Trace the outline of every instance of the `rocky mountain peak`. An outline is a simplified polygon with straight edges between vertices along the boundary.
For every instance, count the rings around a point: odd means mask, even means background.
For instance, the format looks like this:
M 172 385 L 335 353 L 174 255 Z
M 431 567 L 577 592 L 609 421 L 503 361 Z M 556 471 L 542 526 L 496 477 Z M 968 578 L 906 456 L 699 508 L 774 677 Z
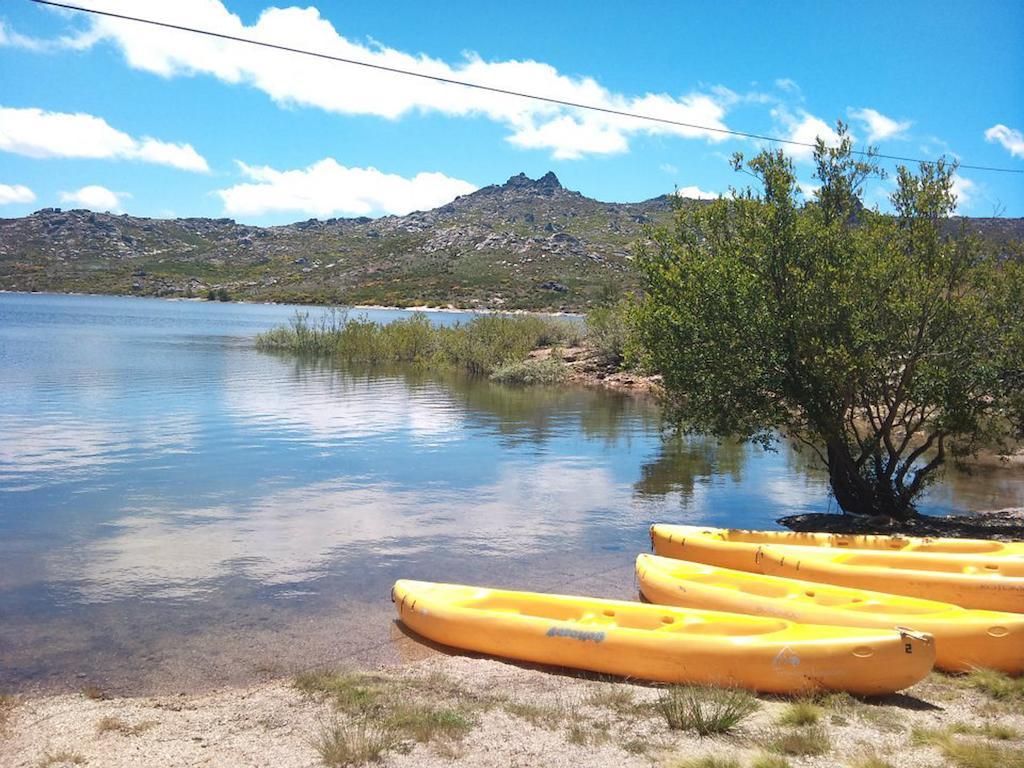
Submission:
M 541 177 L 535 180 L 529 178 L 522 172 L 509 178 L 508 180 L 502 187 L 506 189 L 515 189 L 549 195 L 564 189 L 554 172 L 549 171 Z

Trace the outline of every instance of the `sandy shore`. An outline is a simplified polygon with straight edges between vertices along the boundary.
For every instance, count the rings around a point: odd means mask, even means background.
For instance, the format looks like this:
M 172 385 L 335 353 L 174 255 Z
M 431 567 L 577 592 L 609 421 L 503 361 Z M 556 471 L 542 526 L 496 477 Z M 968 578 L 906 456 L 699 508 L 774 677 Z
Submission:
M 394 742 L 379 755 L 382 766 L 567 766 L 675 766 L 705 755 L 732 759 L 745 768 L 772 753 L 785 762 L 763 764 L 777 766 L 898 765 L 902 767 L 963 765 L 947 745 L 959 745 L 972 755 L 993 756 L 1001 762 L 977 764 L 1012 767 L 1024 760 L 1024 699 L 997 700 L 960 679 L 936 674 L 903 694 L 870 703 L 837 696 L 816 705 L 818 725 L 780 725 L 790 701 L 760 696 L 759 709 L 732 734 L 705 738 L 669 728 L 655 706 L 661 691 L 657 686 L 537 669 L 486 659 L 437 654 L 415 664 L 361 671 L 331 693 L 299 690 L 292 678 L 198 694 L 103 699 L 97 692 L 7 698 L 0 711 L 0 767 L 27 768 L 76 765 L 143 768 L 177 766 L 258 766 L 294 768 L 324 765 L 316 744 L 335 727 L 351 737 L 365 701 L 351 694 L 356 689 L 380 697 L 374 717 L 385 717 L 389 707 L 433 713 L 433 719 L 392 735 Z M 780 751 L 814 741 L 822 754 L 784 756 Z M 873 756 L 886 762 L 859 763 Z

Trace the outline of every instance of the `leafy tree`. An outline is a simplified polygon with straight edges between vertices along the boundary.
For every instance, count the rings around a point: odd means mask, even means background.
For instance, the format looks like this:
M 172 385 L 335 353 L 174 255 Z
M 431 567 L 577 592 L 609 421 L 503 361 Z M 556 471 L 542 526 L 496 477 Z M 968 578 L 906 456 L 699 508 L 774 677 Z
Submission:
M 870 156 L 857 160 L 846 126 L 839 124 L 839 146 L 829 148 L 819 141 L 814 155 L 818 190 L 802 205 L 792 162 L 780 151 L 763 151 L 745 164 L 742 154 L 734 157 L 734 168 L 753 174 L 759 185 L 703 206 L 678 207 L 672 226 L 652 231 L 651 243 L 637 254 L 645 292 L 633 309 L 639 363 L 663 374 L 670 415 L 684 431 L 737 436 L 769 446 L 780 436 L 815 454 L 827 468 L 834 495 L 844 512 L 905 518 L 914 514 L 914 500 L 935 479 L 947 458 L 959 459 L 987 445 L 1003 450 L 1022 436 L 1024 402 L 1024 263 L 1019 252 L 1000 254 L 952 220 L 954 165 L 941 162 L 898 171 L 890 216 L 863 206 L 864 181 L 881 173 Z

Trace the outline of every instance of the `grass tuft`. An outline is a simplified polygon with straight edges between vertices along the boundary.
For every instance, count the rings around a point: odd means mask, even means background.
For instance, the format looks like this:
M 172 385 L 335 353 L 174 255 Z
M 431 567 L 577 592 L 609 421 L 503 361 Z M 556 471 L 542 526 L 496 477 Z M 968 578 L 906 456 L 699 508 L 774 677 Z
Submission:
M 821 710 L 817 705 L 810 701 L 806 700 L 798 700 L 788 705 L 778 717 L 777 722 L 782 725 L 797 726 L 813 725 L 818 723 L 821 714 Z
M 791 768 L 791 764 L 783 756 L 768 754 L 762 754 L 755 758 L 749 768 Z
M 741 763 L 737 760 L 733 758 L 713 756 L 704 756 L 704 757 L 688 759 L 673 764 L 673 768 L 741 768 Z
M 825 729 L 818 724 L 810 727 L 787 731 L 778 734 L 770 743 L 770 748 L 777 753 L 793 756 L 816 756 L 826 754 L 831 748 L 830 740 Z
M 386 752 L 397 744 L 394 735 L 378 724 L 364 719 L 351 723 L 336 722 L 325 727 L 312 744 L 327 768 L 345 768 L 378 761 Z
M 996 701 L 1005 702 L 1016 700 L 1024 700 L 1024 677 L 1015 679 L 1003 673 L 989 669 L 980 668 L 972 671 L 963 678 L 964 683 L 970 687 L 983 693 Z
M 657 707 L 671 729 L 696 731 L 699 735 L 726 733 L 732 730 L 741 722 L 760 708 L 760 704 L 754 696 L 740 689 L 684 685 L 669 687 L 663 691 L 657 703 Z
M 82 695 L 91 700 L 105 700 L 109 698 L 107 693 L 101 688 L 95 685 L 86 685 L 81 690 Z
M 96 727 L 97 733 L 101 735 L 110 732 L 116 732 L 126 736 L 130 736 L 137 735 L 157 725 L 156 721 L 143 721 L 133 725 L 117 717 L 108 716 L 99 720 Z
M 364 712 L 378 705 L 383 697 L 383 689 L 365 675 L 346 672 L 322 670 L 302 673 L 295 678 L 294 684 L 297 689 L 306 694 L 330 699 L 339 710 L 350 713 Z
M 85 759 L 82 755 L 66 750 L 52 753 L 48 751 L 44 753 L 43 758 L 36 764 L 36 768 L 51 768 L 55 766 L 82 765 L 86 763 Z
M 397 706 L 378 719 L 384 727 L 401 736 L 401 740 L 411 740 L 422 743 L 430 741 L 438 737 L 444 737 L 450 740 L 458 740 L 474 727 L 475 723 L 463 713 L 453 709 L 436 708 L 423 704 L 406 704 Z
M 618 685 L 604 685 L 588 694 L 585 700 L 587 704 L 625 714 L 634 713 L 638 705 L 633 691 L 627 687 Z

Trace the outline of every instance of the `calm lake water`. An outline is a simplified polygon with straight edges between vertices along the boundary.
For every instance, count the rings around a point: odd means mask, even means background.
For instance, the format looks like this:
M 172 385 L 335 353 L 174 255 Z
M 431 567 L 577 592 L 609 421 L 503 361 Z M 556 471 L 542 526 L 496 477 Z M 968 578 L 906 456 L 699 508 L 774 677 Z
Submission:
M 577 388 L 522 389 L 431 371 L 346 369 L 255 351 L 254 334 L 288 321 L 295 307 L 76 296 L 0 294 L 0 688 L 106 686 L 116 690 L 181 690 L 250 680 L 320 664 L 361 664 L 410 658 L 427 652 L 394 626 L 388 588 L 399 577 L 632 597 L 632 556 L 648 547 L 647 528 L 652 521 L 701 521 L 742 526 L 770 526 L 779 515 L 830 508 L 825 478 L 785 447 L 777 453 L 701 439 L 663 439 L 656 407 L 644 400 Z M 926 512 L 1024 505 L 1024 473 L 999 468 L 967 476 L 952 474 L 927 498 Z M 434 323 L 464 321 L 469 315 L 436 313 Z M 406 313 L 369 310 L 371 319 L 389 320 Z

